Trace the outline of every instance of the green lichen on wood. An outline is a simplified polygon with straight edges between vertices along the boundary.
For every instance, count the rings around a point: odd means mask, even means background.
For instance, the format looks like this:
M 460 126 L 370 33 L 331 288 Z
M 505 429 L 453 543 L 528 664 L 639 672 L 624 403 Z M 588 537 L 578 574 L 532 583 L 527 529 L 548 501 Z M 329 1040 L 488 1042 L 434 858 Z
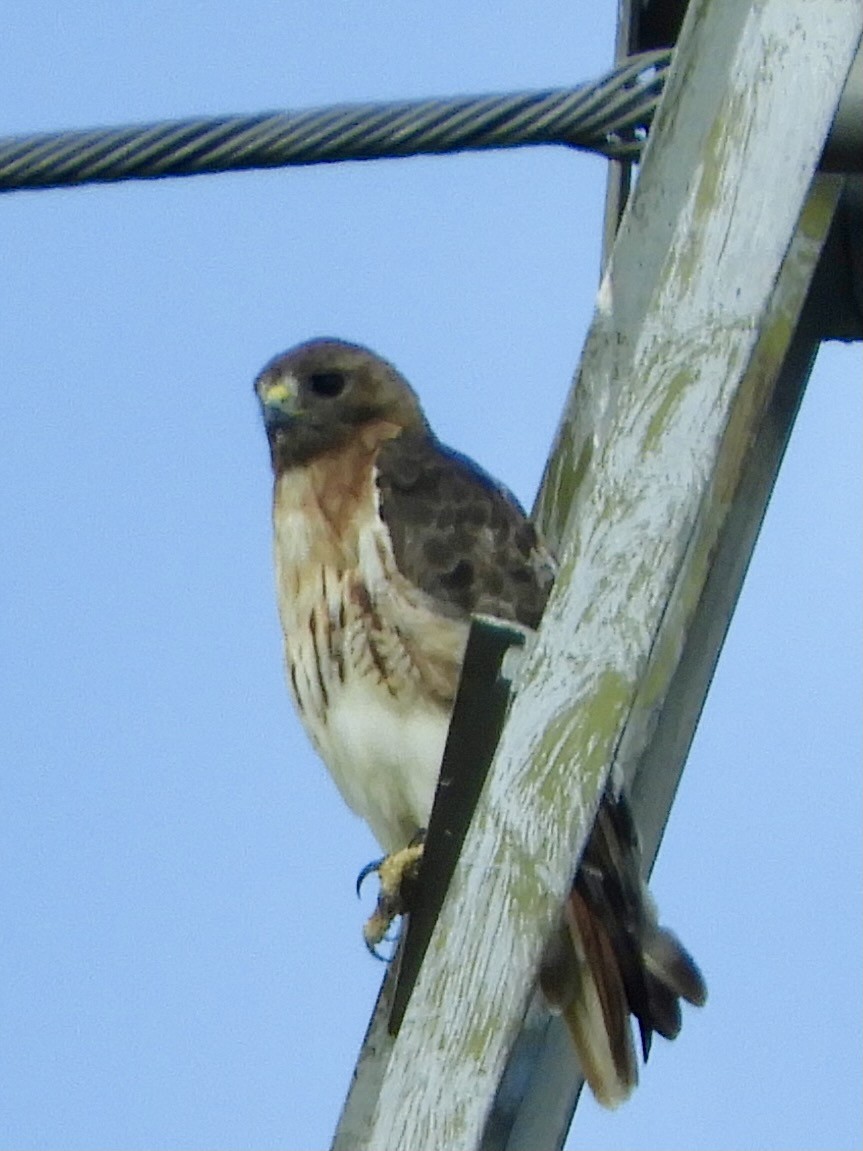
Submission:
M 546 726 L 528 769 L 523 778 L 533 794 L 538 794 L 544 810 L 555 812 L 571 806 L 571 798 L 561 807 L 561 794 L 570 795 L 575 786 L 585 801 L 597 793 L 624 715 L 630 706 L 634 686 L 618 671 L 608 668 L 598 674 L 587 697 L 574 701 L 573 705 L 551 719 Z
M 680 368 L 663 382 L 662 393 L 655 411 L 651 417 L 644 436 L 644 452 L 659 450 L 660 442 L 668 424 L 678 406 L 683 394 L 696 380 L 696 373 L 694 367 Z
M 569 418 L 562 429 L 550 464 L 543 479 L 542 487 L 534 507 L 533 518 L 554 552 L 560 550 L 570 512 L 592 462 L 593 446 L 590 438 L 579 435 L 575 420 Z
M 542 487 L 533 512 L 533 518 L 552 548 L 556 550 L 564 530 L 569 509 L 575 497 L 576 486 L 574 482 L 575 467 L 574 458 L 575 445 L 572 424 L 568 422 L 562 430 L 552 461 L 544 477 Z
M 619 673 L 609 668 L 597 676 L 589 695 L 561 713 L 549 723 L 519 782 L 540 798 L 542 808 L 551 818 L 566 812 L 566 828 L 559 829 L 563 835 L 571 830 L 572 790 L 578 788 L 586 825 L 601 791 L 603 779 L 623 717 L 631 702 L 634 687 Z M 535 932 L 543 910 L 550 924 L 558 906 L 558 893 L 550 890 L 544 857 L 526 849 L 519 839 L 505 833 L 496 840 L 491 867 L 506 873 L 508 914 L 522 924 L 525 934 Z M 470 1024 L 462 1049 L 463 1056 L 480 1067 L 484 1066 L 498 1036 L 500 1021 L 495 1015 L 473 1010 Z M 438 948 L 447 946 L 446 936 L 439 931 L 434 941 Z
M 488 1017 L 484 1020 L 476 1019 L 465 1039 L 463 1050 L 465 1058 L 482 1067 L 487 1061 L 489 1050 L 499 1031 L 499 1020 L 493 1017 Z
M 709 233 L 711 222 L 716 215 L 719 198 L 726 193 L 727 181 L 724 177 L 729 158 L 740 146 L 739 135 L 748 131 L 745 103 L 741 94 L 732 92 L 721 104 L 708 131 L 702 150 L 703 158 L 697 173 L 697 183 L 693 199 L 693 218 L 695 226 L 689 230 L 690 243 L 679 251 L 671 273 L 684 292 L 689 292 L 696 277 L 700 275 L 704 257 L 703 252 L 704 239 Z
M 711 492 L 706 494 L 688 546 L 687 557 L 664 614 L 663 624 L 639 686 L 636 710 L 655 711 L 662 705 L 680 658 L 682 642 L 700 602 L 723 526 L 744 474 L 744 463 L 771 397 L 794 334 L 811 275 L 812 264 L 826 237 L 838 198 L 838 184 L 822 177 L 817 180 L 803 210 L 798 228 L 779 273 L 777 287 L 731 409 L 713 471 Z

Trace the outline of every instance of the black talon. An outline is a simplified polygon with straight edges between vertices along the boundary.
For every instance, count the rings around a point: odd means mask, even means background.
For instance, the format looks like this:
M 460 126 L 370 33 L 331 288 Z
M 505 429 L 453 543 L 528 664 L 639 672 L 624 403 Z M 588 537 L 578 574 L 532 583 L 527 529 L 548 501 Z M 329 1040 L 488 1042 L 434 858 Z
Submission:
M 387 955 L 381 954 L 378 950 L 378 946 L 365 940 L 367 949 L 372 957 L 381 962 L 388 964 L 392 961 L 393 955 L 394 953 Z
M 356 895 L 360 899 L 362 886 L 369 875 L 377 872 L 386 857 L 382 857 L 364 866 L 359 873 L 356 882 Z

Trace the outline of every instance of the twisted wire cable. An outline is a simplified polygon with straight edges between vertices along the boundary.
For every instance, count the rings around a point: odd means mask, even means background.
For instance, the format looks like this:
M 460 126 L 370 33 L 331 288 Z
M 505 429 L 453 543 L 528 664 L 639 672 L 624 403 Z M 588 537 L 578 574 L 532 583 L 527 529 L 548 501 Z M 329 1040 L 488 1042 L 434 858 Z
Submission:
M 600 80 L 571 89 L 390 103 L 339 105 L 297 112 L 178 120 L 138 126 L 37 134 L 0 139 L 0 191 L 181 176 L 237 170 L 525 146 L 552 143 L 597 152 L 614 159 L 635 159 L 640 154 L 670 66 L 671 52 L 663 50 L 633 56 Z

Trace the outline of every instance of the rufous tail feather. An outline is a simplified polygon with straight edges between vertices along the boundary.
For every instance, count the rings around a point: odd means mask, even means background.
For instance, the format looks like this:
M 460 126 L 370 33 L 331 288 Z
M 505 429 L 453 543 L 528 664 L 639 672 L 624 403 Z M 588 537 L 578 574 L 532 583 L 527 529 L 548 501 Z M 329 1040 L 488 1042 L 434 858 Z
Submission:
M 561 925 L 546 948 L 540 973 L 540 985 L 551 1008 L 561 1014 L 572 1037 L 585 1079 L 600 1104 L 613 1108 L 626 1099 L 639 1082 L 630 1015 L 637 1020 L 643 1059 L 647 1059 L 654 1031 L 668 1039 L 676 1038 L 681 1026 L 681 999 L 700 1007 L 706 1000 L 706 983 L 693 959 L 674 935 L 658 923 L 655 907 L 641 876 L 637 839 L 626 800 L 622 795 L 606 794 L 563 914 Z

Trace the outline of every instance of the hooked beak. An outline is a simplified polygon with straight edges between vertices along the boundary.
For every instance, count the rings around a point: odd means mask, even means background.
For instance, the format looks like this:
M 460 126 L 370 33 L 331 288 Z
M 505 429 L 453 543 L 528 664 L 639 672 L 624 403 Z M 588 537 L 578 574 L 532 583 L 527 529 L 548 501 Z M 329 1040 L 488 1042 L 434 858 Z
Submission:
M 264 422 L 267 430 L 286 426 L 294 421 L 298 413 L 298 383 L 292 375 L 285 375 L 272 382 L 263 381 L 259 384 L 258 391 Z

